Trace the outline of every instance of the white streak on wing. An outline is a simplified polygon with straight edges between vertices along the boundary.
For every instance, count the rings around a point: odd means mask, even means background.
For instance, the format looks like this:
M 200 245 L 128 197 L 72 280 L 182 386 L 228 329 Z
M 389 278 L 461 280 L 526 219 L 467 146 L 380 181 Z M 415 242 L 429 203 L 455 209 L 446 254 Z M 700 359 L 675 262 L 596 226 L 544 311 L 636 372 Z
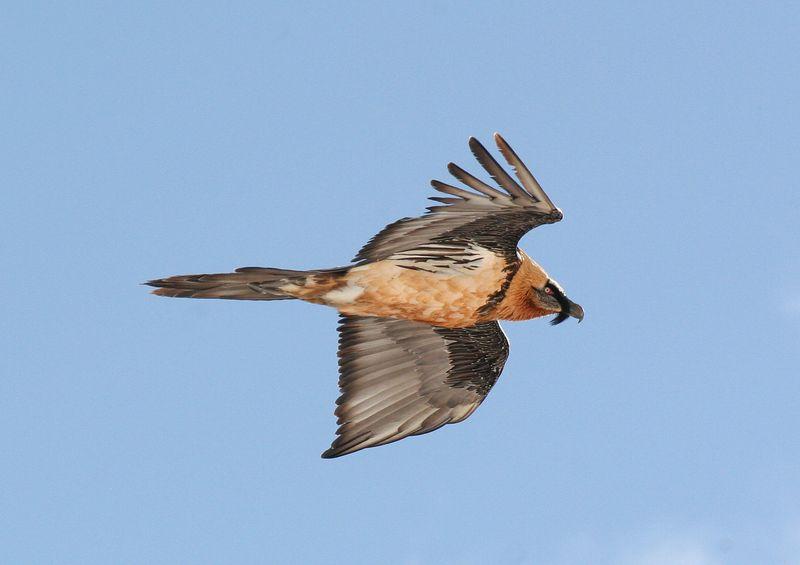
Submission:
M 400 266 L 420 269 L 439 275 L 451 276 L 456 275 L 466 275 L 470 276 L 478 269 L 490 264 L 499 257 L 487 249 L 475 244 L 464 247 L 448 245 L 427 244 L 421 248 L 404 251 L 393 254 L 387 259 Z

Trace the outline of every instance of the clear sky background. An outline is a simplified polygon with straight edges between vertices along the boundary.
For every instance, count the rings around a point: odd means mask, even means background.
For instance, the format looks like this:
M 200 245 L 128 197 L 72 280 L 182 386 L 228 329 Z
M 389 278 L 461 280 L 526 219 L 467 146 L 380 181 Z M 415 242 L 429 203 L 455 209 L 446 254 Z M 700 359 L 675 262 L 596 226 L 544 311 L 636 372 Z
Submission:
M 0 23 L 2 86 L 0 249 L 3 269 L 0 302 L 0 561 L 7 563 L 223 563 L 751 565 L 800 563 L 800 119 L 800 9 L 792 2 L 620 3 L 591 7 L 586 2 L 494 3 L 20 3 L 5 5 Z M 533 231 L 521 243 L 586 309 L 586 321 L 551 327 L 542 320 L 504 325 L 513 347 L 505 372 L 487 400 L 468 421 L 427 435 L 330 461 L 318 458 L 333 438 L 337 379 L 335 311 L 307 304 L 176 300 L 150 296 L 140 281 L 173 274 L 228 271 L 238 266 L 325 267 L 346 264 L 363 242 L 391 220 L 423 211 L 431 177 L 446 180 L 448 160 L 476 170 L 465 141 L 472 134 L 488 142 L 493 131 L 502 131 L 564 212 L 565 221 Z

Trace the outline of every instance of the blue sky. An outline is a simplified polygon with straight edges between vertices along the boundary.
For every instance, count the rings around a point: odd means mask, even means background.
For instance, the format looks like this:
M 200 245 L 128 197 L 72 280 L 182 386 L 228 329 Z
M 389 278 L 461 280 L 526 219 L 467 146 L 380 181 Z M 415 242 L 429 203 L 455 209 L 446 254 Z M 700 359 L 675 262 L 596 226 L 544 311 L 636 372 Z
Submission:
M 3 126 L 0 135 L 2 276 L 0 362 L 0 561 L 12 563 L 174 563 L 601 564 L 688 565 L 800 563 L 800 222 L 798 8 L 790 3 L 568 3 L 237 3 L 86 3 L 26 3 L 6 7 L 0 26 Z M 503 376 L 484 404 L 466 423 L 329 462 L 318 457 L 333 438 L 336 390 L 336 311 L 306 304 L 173 300 L 151 297 L 139 283 L 149 278 L 254 265 L 305 268 L 341 265 L 386 222 L 423 211 L 431 177 L 445 180 L 448 160 L 476 170 L 465 143 L 469 134 L 487 141 L 493 131 L 503 132 L 565 214 L 565 221 L 528 234 L 521 244 L 586 308 L 585 323 L 551 327 L 543 321 L 505 324 L 513 348 Z

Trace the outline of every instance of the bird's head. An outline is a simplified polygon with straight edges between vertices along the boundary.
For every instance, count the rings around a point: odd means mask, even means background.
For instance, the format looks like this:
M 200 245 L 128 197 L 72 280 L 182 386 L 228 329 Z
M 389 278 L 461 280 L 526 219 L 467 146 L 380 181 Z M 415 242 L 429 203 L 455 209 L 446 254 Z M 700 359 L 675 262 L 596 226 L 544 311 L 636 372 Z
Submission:
M 550 322 L 553 326 L 561 323 L 570 317 L 576 318 L 579 322 L 583 320 L 584 312 L 582 307 L 568 298 L 559 284 L 555 281 L 548 278 L 542 287 L 534 286 L 530 297 L 536 308 L 558 315 Z

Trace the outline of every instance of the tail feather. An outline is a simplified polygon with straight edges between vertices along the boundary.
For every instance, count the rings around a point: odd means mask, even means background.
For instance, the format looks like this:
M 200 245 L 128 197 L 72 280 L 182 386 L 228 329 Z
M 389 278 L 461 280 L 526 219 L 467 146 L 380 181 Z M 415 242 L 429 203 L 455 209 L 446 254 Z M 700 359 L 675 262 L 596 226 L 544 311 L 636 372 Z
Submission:
M 297 298 L 290 289 L 302 288 L 316 279 L 317 275 L 334 274 L 339 270 L 320 270 L 302 271 L 272 268 L 246 267 L 238 269 L 232 273 L 185 275 L 174 276 L 166 278 L 151 280 L 144 284 L 157 288 L 152 293 L 161 296 L 188 298 L 210 298 L 244 300 L 281 300 Z

